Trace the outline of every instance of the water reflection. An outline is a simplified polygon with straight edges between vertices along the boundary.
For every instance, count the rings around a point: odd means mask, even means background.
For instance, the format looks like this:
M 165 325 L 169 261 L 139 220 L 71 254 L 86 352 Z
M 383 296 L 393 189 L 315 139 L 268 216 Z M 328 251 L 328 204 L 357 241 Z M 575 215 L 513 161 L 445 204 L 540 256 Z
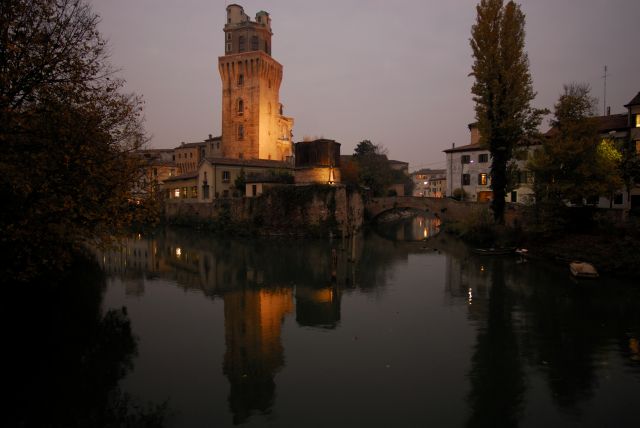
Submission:
M 618 282 L 602 280 L 580 287 L 570 282 L 565 268 L 536 262 L 520 264 L 510 257 L 482 257 L 471 254 L 462 243 L 442 233 L 426 242 L 389 241 L 389 236 L 398 237 L 398 228 L 390 224 L 390 233 L 361 235 L 354 241 L 280 241 L 219 239 L 197 233 L 175 230 L 163 230 L 150 239 L 135 236 L 125 241 L 122 248 L 100 255 L 105 270 L 122 279 L 128 296 L 143 299 L 148 278 L 163 278 L 186 291 L 199 293 L 224 304 L 224 344 L 222 372 L 228 381 L 228 407 L 235 424 L 248 422 L 254 414 L 273 414 L 275 408 L 287 405 L 277 395 L 292 388 L 278 374 L 284 372 L 287 350 L 296 346 L 282 333 L 287 320 L 305 332 L 318 332 L 339 336 L 346 320 L 361 316 L 358 322 L 373 329 L 364 333 L 381 341 L 370 349 L 385 354 L 393 337 L 381 335 L 380 330 L 397 326 L 400 315 L 409 314 L 398 335 L 410 338 L 394 351 L 407 356 L 426 348 L 426 356 L 447 352 L 455 341 L 469 336 L 467 362 L 450 368 L 465 374 L 464 383 L 450 385 L 453 390 L 467 391 L 463 407 L 468 404 L 467 426 L 518 426 L 547 399 L 562 412 L 546 409 L 548 419 L 566 423 L 566 411 L 588 414 L 593 400 L 602 400 L 601 386 L 607 383 L 613 366 L 628 369 L 628 379 L 610 387 L 622 395 L 613 420 L 619 424 L 632 423 L 633 415 L 622 407 L 638 402 L 629 386 L 640 386 L 638 290 Z M 358 377 L 362 396 L 374 401 L 377 388 L 403 389 L 403 379 L 390 377 L 387 384 L 380 384 L 380 373 Z M 392 297 L 404 296 L 408 301 L 392 310 L 366 315 L 369 294 L 384 302 L 389 287 Z M 355 364 L 333 367 L 336 379 L 353 377 L 367 362 L 359 355 Z M 432 327 L 449 339 L 433 348 L 424 330 Z M 434 368 L 413 365 L 411 377 L 419 378 Z M 429 312 L 437 313 L 435 327 L 418 322 Z M 459 309 L 466 322 L 462 326 L 449 317 Z M 402 228 L 404 238 L 424 226 L 418 218 L 416 228 Z M 422 300 L 429 306 L 411 312 L 411 303 Z M 360 300 L 359 313 L 342 314 Z M 346 345 L 340 341 L 340 347 L 323 350 L 338 355 Z M 413 280 L 424 286 L 408 291 Z M 361 416 L 370 426 L 377 420 Z M 412 401 L 409 391 L 403 400 Z
M 229 405 L 234 417 L 234 424 L 245 422 L 255 409 L 266 414 L 272 406 L 275 393 L 274 375 L 284 364 L 283 348 L 281 340 L 281 326 L 286 315 L 292 312 L 293 308 L 292 292 L 290 288 L 277 288 L 258 290 L 246 289 L 228 292 L 224 296 L 225 332 L 226 351 L 223 370 L 230 383 Z
M 484 427 L 493 426 L 496 421 L 501 421 L 501 426 L 516 427 L 522 411 L 523 396 L 525 385 L 524 376 L 517 338 L 514 329 L 512 293 L 505 284 L 503 259 L 488 260 L 490 264 L 490 287 L 485 309 L 486 315 L 479 329 L 472 357 L 472 367 L 469 375 L 471 384 L 470 401 L 472 411 L 467 424 L 470 427 Z M 482 264 L 480 272 L 485 273 L 485 268 Z M 476 304 L 473 308 L 477 308 L 481 305 Z
M 169 411 L 165 404 L 145 404 L 145 400 L 139 400 L 120 389 L 119 382 L 134 369 L 133 361 L 137 354 L 137 340 L 132 333 L 130 320 L 126 308 L 103 310 L 101 306 L 105 287 L 105 277 L 95 264 L 79 263 L 71 269 L 64 283 L 35 282 L 27 286 L 3 290 L 4 346 L 5 375 L 4 379 L 6 412 L 4 426 L 43 426 L 52 427 L 95 426 L 163 426 Z
M 438 216 L 430 215 L 420 212 L 407 211 L 406 214 L 398 218 L 391 217 L 376 226 L 376 230 L 379 234 L 393 241 L 421 241 L 432 238 L 440 232 L 441 220 Z

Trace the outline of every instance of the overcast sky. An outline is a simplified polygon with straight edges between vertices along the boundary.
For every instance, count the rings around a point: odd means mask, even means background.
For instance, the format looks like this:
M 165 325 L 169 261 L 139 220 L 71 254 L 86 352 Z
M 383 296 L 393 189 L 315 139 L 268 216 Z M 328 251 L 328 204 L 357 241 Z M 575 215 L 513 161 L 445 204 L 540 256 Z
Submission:
M 469 40 L 477 0 L 246 0 L 238 2 L 252 19 L 259 10 L 266 10 L 272 17 L 272 56 L 285 67 L 280 96 L 285 115 L 295 117 L 294 139 L 299 142 L 305 136 L 330 138 L 342 143 L 342 154 L 351 154 L 357 142 L 367 138 L 388 148 L 389 157 L 410 162 L 410 169 L 444 167 L 444 149 L 469 143 L 468 124 L 474 121 L 470 71 L 472 62 Z M 227 0 L 92 0 L 93 8 L 101 17 L 100 31 L 110 42 L 113 64 L 121 69 L 129 91 L 141 94 L 145 100 L 146 129 L 152 137 L 151 148 L 172 148 L 184 142 L 202 141 L 208 134 L 221 135 L 221 85 L 216 59 L 224 53 L 224 27 Z M 535 106 L 552 108 L 565 82 L 588 82 L 603 109 L 603 66 L 608 65 L 607 102 L 613 113 L 624 112 L 624 106 L 640 89 L 640 0 L 524 0 L 520 2 L 526 17 L 526 41 L 536 96 Z

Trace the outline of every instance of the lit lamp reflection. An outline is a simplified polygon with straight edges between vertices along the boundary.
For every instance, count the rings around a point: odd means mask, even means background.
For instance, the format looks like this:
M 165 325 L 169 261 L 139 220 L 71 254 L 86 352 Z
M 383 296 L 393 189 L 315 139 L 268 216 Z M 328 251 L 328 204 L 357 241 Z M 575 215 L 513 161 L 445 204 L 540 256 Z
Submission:
M 325 287 L 318 287 L 297 285 L 296 290 L 296 320 L 299 325 L 331 329 L 335 328 L 340 320 L 340 296 L 336 285 L 332 285 Z

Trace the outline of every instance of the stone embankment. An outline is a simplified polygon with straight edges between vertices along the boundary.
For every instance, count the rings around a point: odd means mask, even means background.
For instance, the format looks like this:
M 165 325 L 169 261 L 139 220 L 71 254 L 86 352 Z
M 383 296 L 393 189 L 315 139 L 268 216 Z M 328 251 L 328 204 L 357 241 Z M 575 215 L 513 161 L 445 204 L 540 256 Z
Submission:
M 253 198 L 238 198 L 218 199 L 207 203 L 197 202 L 172 201 L 165 204 L 164 214 L 167 221 L 171 223 L 205 225 L 220 229 L 232 229 L 236 232 L 250 234 L 300 236 L 325 236 L 331 233 L 347 236 L 361 229 L 364 216 L 364 204 L 359 192 L 349 189 L 345 186 L 310 185 L 308 186 L 284 186 L 271 188 L 261 196 Z

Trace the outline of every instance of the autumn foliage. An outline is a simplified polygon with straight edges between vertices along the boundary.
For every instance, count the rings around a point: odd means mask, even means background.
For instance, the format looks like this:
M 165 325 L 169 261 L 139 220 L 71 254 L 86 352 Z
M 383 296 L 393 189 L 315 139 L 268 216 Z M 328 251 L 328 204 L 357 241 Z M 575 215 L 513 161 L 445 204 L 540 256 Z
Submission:
M 41 273 L 63 269 L 78 249 L 88 242 L 103 241 L 118 229 L 130 223 L 136 210 L 132 208 L 130 190 L 140 171 L 139 165 L 129 154 L 144 143 L 145 137 L 142 125 L 142 102 L 137 96 L 122 93 L 123 81 L 117 78 L 108 61 L 107 45 L 96 29 L 99 19 L 81 0 L 4 0 L 0 6 L 0 141 L 2 149 L 0 160 L 0 189 L 3 206 L 0 215 L 0 248 L 12 258 L 5 259 L 7 278 L 24 280 Z

